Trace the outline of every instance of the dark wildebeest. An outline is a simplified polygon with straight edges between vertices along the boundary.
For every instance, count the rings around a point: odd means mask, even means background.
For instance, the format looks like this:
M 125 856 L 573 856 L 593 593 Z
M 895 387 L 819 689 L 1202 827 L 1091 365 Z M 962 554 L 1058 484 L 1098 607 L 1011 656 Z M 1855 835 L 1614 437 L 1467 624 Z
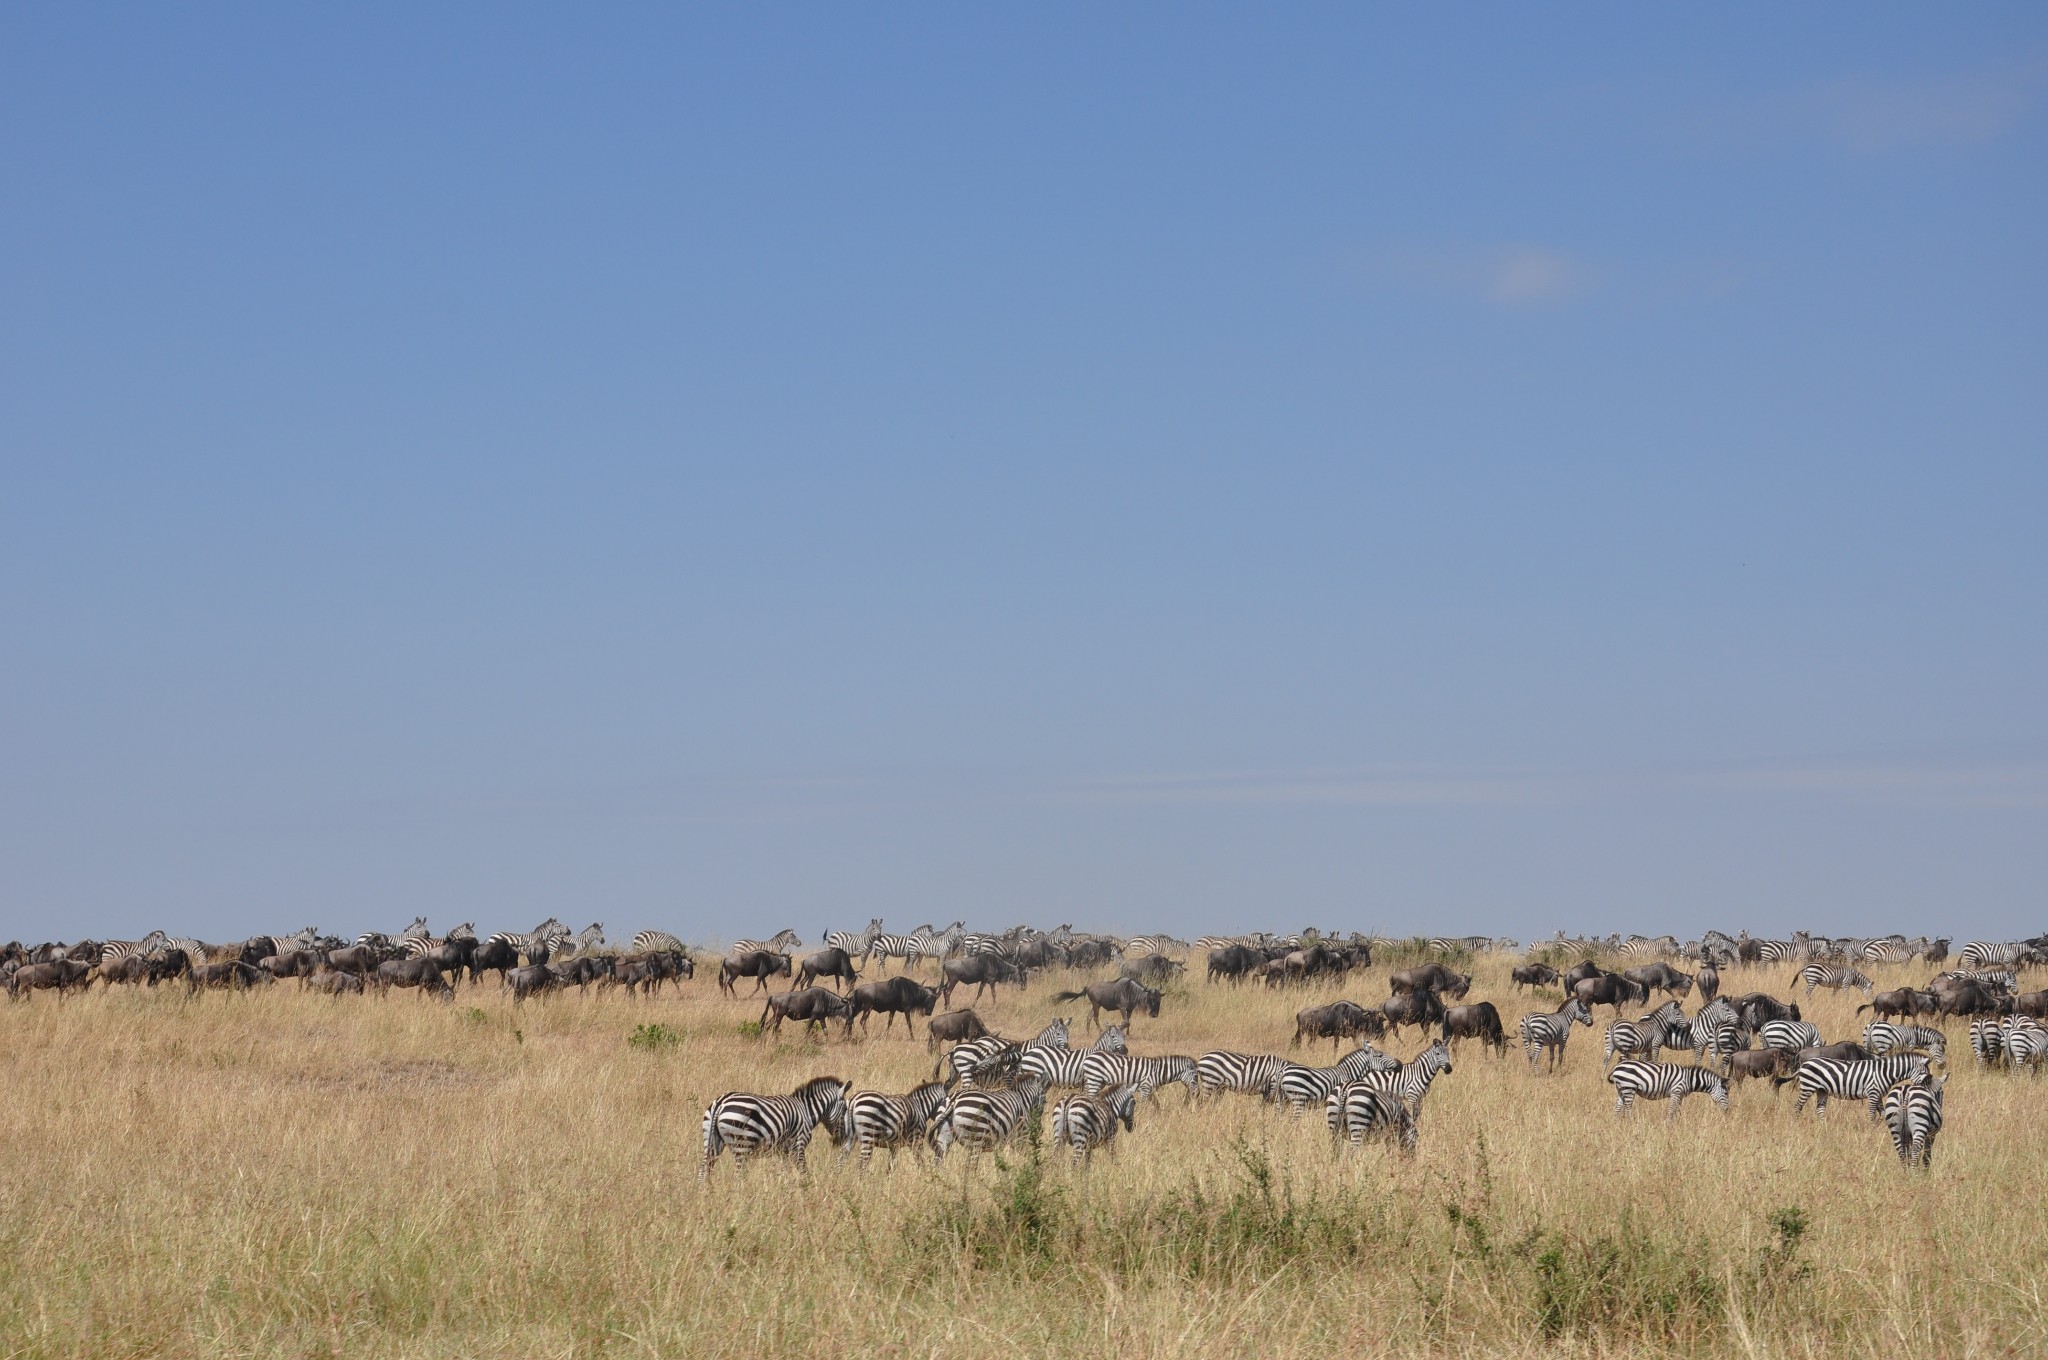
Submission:
M 1802 1019 L 1798 1004 L 1784 1002 L 1767 993 L 1755 992 L 1732 999 L 1730 1003 L 1737 1013 L 1738 1022 L 1748 1029 L 1757 1030 L 1768 1020 L 1798 1020 Z
M 778 1034 L 785 1019 L 794 1019 L 804 1022 L 804 1031 L 807 1037 L 831 1019 L 848 1017 L 851 1005 L 846 998 L 830 988 L 814 986 L 769 996 L 758 1024 L 763 1035 L 771 1028 Z
M 1736 1051 L 1728 1054 L 1728 1066 L 1724 1075 L 1731 1084 L 1746 1079 L 1761 1079 L 1775 1077 L 1788 1070 L 1789 1053 L 1785 1050 L 1767 1048 Z
M 477 983 L 486 971 L 500 971 L 502 985 L 507 982 L 509 972 L 521 966 L 517 946 L 506 940 L 493 938 L 480 943 L 470 956 L 469 975 L 472 984 Z
M 387 993 L 391 987 L 418 988 L 425 994 L 435 995 L 445 1000 L 453 997 L 453 991 L 437 963 L 423 955 L 412 959 L 388 960 L 378 965 L 371 979 L 380 990 Z
M 1560 975 L 1556 969 L 1547 964 L 1538 962 L 1519 965 L 1511 969 L 1511 981 L 1519 988 L 1552 985 L 1558 983 Z
M 1361 1035 L 1384 1036 L 1386 1028 L 1386 1018 L 1375 1010 L 1370 1011 L 1357 1003 L 1345 999 L 1326 1005 L 1307 1008 L 1297 1012 L 1297 1030 L 1290 1046 L 1299 1046 L 1305 1036 L 1311 1039 L 1330 1038 L 1336 1048 L 1343 1040 Z
M 332 968 L 319 971 L 302 980 L 302 984 L 316 991 L 336 996 L 344 994 L 363 994 L 365 987 L 362 975 Z
M 1105 1010 L 1120 1012 L 1122 1024 L 1128 1029 L 1134 1013 L 1142 1008 L 1150 1018 L 1159 1016 L 1161 992 L 1132 979 L 1124 978 L 1115 981 L 1090 984 L 1079 991 L 1056 993 L 1051 999 L 1054 1004 L 1085 997 L 1091 1004 L 1091 1028 L 1100 1028 L 1100 1014 Z
M 559 980 L 546 964 L 532 964 L 508 969 L 504 973 L 505 981 L 512 987 L 514 1004 L 522 1003 L 528 996 L 552 990 L 559 985 Z
M 1939 998 L 1931 991 L 1923 992 L 1907 987 L 1875 994 L 1869 1002 L 1859 1005 L 1856 1009 L 1858 1014 L 1871 1009 L 1879 1018 L 1896 1018 L 1935 1013 Z
M 1185 965 L 1181 962 L 1162 955 L 1153 954 L 1124 962 L 1119 970 L 1119 977 L 1131 979 L 1149 986 L 1158 986 L 1170 981 L 1184 971 Z
M 2012 999 L 2011 1014 L 2028 1016 L 2038 1019 L 2048 1019 L 2048 990 L 2038 990 L 2033 992 L 2020 994 Z
M 1442 1037 L 1448 1047 L 1454 1048 L 1457 1041 L 1463 1038 L 1477 1038 L 1493 1049 L 1497 1056 L 1505 1056 L 1505 1038 L 1501 1017 L 1492 1002 L 1483 1002 L 1446 1008 L 1442 1024 Z
M 472 936 L 459 936 L 445 939 L 419 956 L 432 961 L 448 976 L 458 979 L 471 967 L 475 956 L 479 951 L 481 943 Z
M 1632 981 L 1618 974 L 1604 973 L 1597 977 L 1582 979 L 1575 984 L 1572 995 L 1582 1002 L 1589 1010 L 1595 1005 L 1604 1004 L 1611 1006 L 1618 1018 L 1625 1004 L 1647 1003 L 1649 990 L 1647 986 Z
M 1668 994 L 1680 996 L 1689 995 L 1694 985 L 1694 977 L 1674 969 L 1669 963 L 1660 962 L 1624 971 L 1623 977 L 1648 989 L 1662 991 Z
M 99 970 L 99 974 L 110 986 L 116 983 L 130 984 L 146 982 L 153 987 L 166 980 L 182 976 L 187 967 L 185 956 L 180 950 L 168 950 L 156 957 L 138 954 L 131 955 L 104 966 Z
M 1024 969 L 999 956 L 983 954 L 946 959 L 942 962 L 938 990 L 942 1002 L 950 1006 L 954 990 L 961 985 L 972 985 L 976 988 L 974 999 L 979 1001 L 985 991 L 994 992 L 1001 982 L 1013 981 L 1022 989 L 1027 978 Z
M 92 966 L 75 960 L 60 958 L 49 961 L 24 965 L 7 978 L 9 991 L 18 997 L 25 991 L 56 989 L 61 1000 L 74 986 L 82 990 L 89 987 L 93 970 Z
M 1395 996 L 1380 1005 L 1379 1010 L 1396 1035 L 1403 1026 L 1412 1025 L 1424 1029 L 1431 1025 L 1442 1023 L 1446 1009 L 1435 990 L 1422 989 Z
M 836 987 L 842 982 L 848 987 L 858 984 L 859 976 L 848 952 L 844 948 L 830 947 L 806 956 L 798 967 L 796 982 L 798 988 L 809 988 L 820 978 L 832 978 Z
M 1113 961 L 1117 952 L 1114 944 L 1107 939 L 1092 938 L 1072 942 L 1059 947 L 1060 958 L 1066 967 L 1083 970 L 1101 966 Z M 1032 962 L 1030 966 L 1050 966 L 1052 946 L 1041 940 L 1029 942 L 1044 949 L 1033 951 L 1041 954 L 1042 962 Z
M 933 1016 L 927 1025 L 928 1051 L 935 1050 L 942 1041 L 958 1043 L 986 1037 L 990 1032 L 972 1009 L 964 1009 Z
M 360 974 L 370 973 L 389 956 L 387 952 L 373 944 L 360 944 L 326 952 L 322 961 L 326 966 L 340 970 Z
M 1845 1060 L 1868 1060 L 1873 1055 L 1859 1042 L 1845 1040 L 1826 1045 L 1805 1047 L 1797 1050 L 1777 1050 L 1784 1054 L 1786 1074 L 1795 1073 L 1804 1062 L 1814 1059 Z
M 664 952 L 643 952 L 619 957 L 614 962 L 610 973 L 599 981 L 601 991 L 622 985 L 630 995 L 637 995 L 643 985 L 651 994 L 669 974 L 670 961 Z
M 1943 1016 L 1998 1015 L 2009 1013 L 2014 1003 L 2011 998 L 1999 997 L 1983 986 L 1972 983 L 1940 991 L 1937 1014 Z
M 1226 978 L 1234 984 L 1241 981 L 1250 971 L 1265 960 L 1262 953 L 1240 944 L 1214 948 L 1209 951 L 1207 965 L 1207 980 L 1213 983 L 1219 975 Z
M 260 961 L 258 966 L 278 979 L 297 977 L 303 980 L 317 972 L 320 966 L 320 957 L 312 950 L 295 950 L 288 953 L 272 955 Z
M 1594 959 L 1587 958 L 1565 970 L 1560 979 L 1560 985 L 1566 996 L 1572 996 L 1578 982 L 1588 978 L 1596 978 L 1603 975 L 1604 971 Z
M 616 964 L 615 958 L 607 955 L 585 954 L 557 963 L 548 965 L 557 978 L 558 986 L 575 986 L 582 990 L 593 982 L 601 982 L 611 977 Z
M 189 990 L 196 992 L 202 987 L 241 990 L 274 982 L 274 978 L 260 969 L 239 959 L 231 959 L 199 966 L 191 970 L 187 978 Z
M 790 955 L 761 949 L 725 959 L 720 964 L 718 984 L 722 990 L 736 997 L 735 979 L 743 977 L 756 979 L 756 993 L 766 990 L 768 979 L 773 976 L 789 977 L 792 972 Z
M 1468 975 L 1459 974 L 1441 964 L 1434 963 L 1390 974 L 1389 981 L 1391 990 L 1394 995 L 1426 990 L 1456 998 L 1463 998 L 1469 990 L 1471 979 Z
M 1718 995 L 1720 980 L 1718 968 L 1712 961 L 1705 961 L 1698 969 L 1695 977 L 1700 1002 L 1704 1005 L 1714 1000 Z
M 896 1015 L 903 1014 L 908 1032 L 914 1037 L 914 1015 L 920 1013 L 931 1016 L 936 1007 L 939 992 L 902 973 L 884 980 L 857 984 L 849 995 L 850 1003 L 845 1020 L 845 1032 L 850 1035 L 856 1017 L 860 1020 L 864 1036 L 868 1031 L 868 1016 L 872 1013 L 886 1013 L 885 1034 L 891 1029 Z

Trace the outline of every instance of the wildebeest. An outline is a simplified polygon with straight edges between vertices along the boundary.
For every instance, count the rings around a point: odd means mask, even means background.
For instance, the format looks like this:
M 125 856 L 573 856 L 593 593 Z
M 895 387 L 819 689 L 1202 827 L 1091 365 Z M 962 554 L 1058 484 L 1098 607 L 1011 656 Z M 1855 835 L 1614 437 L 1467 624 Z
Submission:
M 557 978 L 558 986 L 577 986 L 580 990 L 593 982 L 602 982 L 612 977 L 616 964 L 615 958 L 607 955 L 583 954 L 564 961 L 548 965 Z
M 941 979 L 937 987 L 942 1001 L 950 1006 L 954 990 L 961 985 L 973 985 L 975 989 L 974 1000 L 980 1000 L 984 991 L 993 992 L 1001 982 L 1014 981 L 1021 989 L 1025 983 L 1025 969 L 997 955 L 981 954 L 947 959 L 941 965 Z
M 2033 992 L 2020 994 L 2012 998 L 2011 1013 L 2041 1019 L 2048 1019 L 2048 990 L 2038 990 Z
M 1873 1056 L 1862 1043 L 1844 1040 L 1831 1044 L 1805 1047 L 1795 1050 L 1777 1050 L 1785 1056 L 1785 1072 L 1794 1072 L 1807 1061 L 1818 1059 L 1841 1060 L 1868 1060 Z
M 1087 969 L 1102 966 L 1116 958 L 1116 946 L 1108 939 L 1090 938 L 1072 942 L 1060 947 L 1060 959 L 1068 968 Z M 1017 961 L 1031 967 L 1043 967 L 1050 963 L 1052 946 L 1043 940 L 1037 940 L 1018 947 Z
M 1558 983 L 1560 975 L 1556 969 L 1547 964 L 1537 962 L 1515 966 L 1511 971 L 1511 981 L 1519 988 L 1551 985 Z
M 1729 1004 L 1735 1009 L 1740 1024 L 1753 1030 L 1760 1029 L 1765 1022 L 1772 1020 L 1799 1020 L 1803 1017 L 1797 1004 L 1781 1001 L 1768 993 L 1753 992 L 1731 1000 Z
M 790 955 L 766 950 L 757 950 L 724 959 L 720 964 L 718 983 L 721 990 L 736 997 L 735 979 L 743 977 L 756 979 L 756 993 L 767 990 L 767 980 L 773 976 L 789 977 L 792 972 Z
M 1789 1069 L 1790 1053 L 1786 1050 L 1771 1048 L 1737 1050 L 1729 1053 L 1724 1074 L 1731 1083 L 1747 1079 L 1762 1079 L 1774 1077 Z
M 425 993 L 447 999 L 453 996 L 452 988 L 436 963 L 425 955 L 409 959 L 388 960 L 378 965 L 371 979 L 381 991 L 388 991 L 392 987 L 419 988 Z
M 1669 963 L 1659 962 L 1651 965 L 1625 970 L 1621 976 L 1650 990 L 1658 990 L 1674 995 L 1689 995 L 1694 985 L 1694 978 L 1674 968 Z
M 531 964 L 505 970 L 504 979 L 511 987 L 515 1004 L 520 1003 L 532 995 L 551 990 L 560 984 L 558 978 L 545 964 Z
M 1870 1009 L 1879 1017 L 1888 1018 L 1907 1017 L 1934 1013 L 1938 1005 L 1938 995 L 1931 991 L 1922 992 L 1910 987 L 1905 987 L 1875 994 L 1869 1002 L 1859 1005 L 1856 1009 L 1858 1014 Z
M 850 1011 L 850 1003 L 844 996 L 829 988 L 813 986 L 803 989 L 772 995 L 767 1000 L 758 1026 L 764 1034 L 771 1029 L 779 1033 L 785 1018 L 803 1021 L 806 1037 L 832 1019 L 846 1019 Z
M 302 980 L 302 985 L 329 995 L 354 994 L 363 994 L 365 987 L 363 975 L 336 969 L 323 969 Z
M 240 990 L 272 983 L 275 979 L 260 969 L 237 958 L 194 967 L 187 975 L 188 989 L 195 992 L 203 987 Z
M 257 965 L 277 979 L 296 977 L 302 980 L 311 976 L 321 968 L 320 956 L 311 950 L 295 950 L 287 953 L 272 955 L 260 961 Z
M 23 965 L 8 977 L 6 982 L 11 994 L 18 998 L 25 991 L 55 989 L 61 999 L 74 987 L 82 990 L 90 986 L 93 966 L 70 958 L 58 958 L 48 961 Z
M 1564 971 L 1560 978 L 1560 986 L 1567 996 L 1572 996 L 1578 982 L 1585 979 L 1601 977 L 1605 971 L 1594 959 L 1586 958 Z
M 858 973 L 847 950 L 837 947 L 829 947 L 806 956 L 798 967 L 796 982 L 798 988 L 810 987 L 820 978 L 832 978 L 836 986 L 842 982 L 849 987 L 858 983 Z
M 1056 993 L 1051 999 L 1054 1004 L 1085 997 L 1091 1004 L 1091 1028 L 1099 1028 L 1102 1010 L 1119 1011 L 1123 1025 L 1128 1029 L 1134 1013 L 1142 1008 L 1148 1016 L 1155 1018 L 1159 1015 L 1161 992 L 1129 978 L 1090 984 L 1079 991 Z
M 1573 987 L 1572 995 L 1589 1008 L 1602 1004 L 1610 1005 L 1618 1017 L 1625 1005 L 1647 1002 L 1649 991 L 1647 986 L 1614 973 L 1603 973 L 1596 977 L 1580 979 Z
M 885 1033 L 892 1028 L 895 1016 L 902 1013 L 908 1029 L 914 1038 L 913 1016 L 917 1014 L 932 1015 L 938 999 L 938 990 L 923 985 L 903 973 L 887 979 L 857 984 L 849 995 L 849 1007 L 845 1019 L 845 1033 L 851 1033 L 855 1019 L 860 1019 L 864 1035 L 868 1028 L 868 1015 L 878 1012 L 886 1013 Z
M 990 1032 L 972 1009 L 963 1009 L 932 1016 L 927 1025 L 928 1051 L 935 1050 L 941 1042 L 959 1043 L 987 1037 Z
M 1330 1038 L 1334 1047 L 1340 1045 L 1342 1040 L 1363 1035 L 1379 1037 L 1386 1033 L 1386 1017 L 1376 1010 L 1369 1010 L 1358 1004 L 1345 999 L 1326 1005 L 1307 1008 L 1297 1012 L 1297 1030 L 1290 1046 L 1299 1046 L 1304 1037 L 1315 1039 Z
M 1379 1006 L 1380 1012 L 1396 1034 L 1403 1026 L 1412 1025 L 1422 1028 L 1441 1023 L 1445 1013 L 1443 1002 L 1434 990 L 1422 989 L 1394 996 Z
M 1433 963 L 1428 965 L 1399 971 L 1390 975 L 1389 984 L 1394 995 L 1426 990 L 1454 998 L 1463 998 L 1469 990 L 1471 979 L 1468 975 L 1460 974 L 1440 964 Z
M 500 971 L 502 984 L 509 981 L 508 972 L 521 966 L 518 946 L 508 940 L 495 937 L 481 942 L 471 955 L 469 963 L 469 976 L 472 984 L 477 983 L 486 971 Z
M 1495 1050 L 1497 1056 L 1505 1056 L 1505 1040 L 1502 1022 L 1496 1007 L 1489 1001 L 1446 1008 L 1442 1022 L 1442 1039 L 1453 1048 L 1457 1040 L 1464 1038 L 1476 1038 Z
M 328 967 L 360 974 L 366 974 L 372 971 L 389 956 L 388 951 L 374 944 L 358 944 L 326 952 L 322 962 Z
M 2011 998 L 2001 998 L 1981 985 L 1969 983 L 1939 991 L 1936 1014 L 1944 1016 L 1993 1015 L 2008 1013 L 2014 1004 Z
M 1170 981 L 1184 971 L 1185 964 L 1161 954 L 1152 954 L 1124 962 L 1119 969 L 1119 977 L 1136 980 L 1142 984 L 1155 986 Z
M 1718 996 L 1720 981 L 1718 968 L 1712 961 L 1702 962 L 1695 976 L 1699 998 L 1703 1005 L 1712 1001 Z
M 1257 966 L 1266 961 L 1263 953 L 1241 944 L 1236 944 L 1210 949 L 1207 961 L 1207 980 L 1212 983 L 1220 976 L 1226 978 L 1234 984 L 1240 981 Z

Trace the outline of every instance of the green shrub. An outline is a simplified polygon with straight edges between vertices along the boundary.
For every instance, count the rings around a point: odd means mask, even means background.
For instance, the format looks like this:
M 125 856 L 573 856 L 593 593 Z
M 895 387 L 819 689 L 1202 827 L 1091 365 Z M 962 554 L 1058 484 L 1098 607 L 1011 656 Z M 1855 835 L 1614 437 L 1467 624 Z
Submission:
M 645 1023 L 637 1026 L 627 1038 L 628 1046 L 638 1049 L 656 1051 L 674 1047 L 680 1044 L 683 1036 L 680 1031 L 661 1023 Z

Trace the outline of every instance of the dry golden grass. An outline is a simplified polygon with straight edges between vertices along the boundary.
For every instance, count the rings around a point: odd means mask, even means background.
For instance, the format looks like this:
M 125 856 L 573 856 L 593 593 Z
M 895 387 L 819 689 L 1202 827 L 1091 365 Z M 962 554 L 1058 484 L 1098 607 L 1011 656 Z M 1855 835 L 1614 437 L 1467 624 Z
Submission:
M 2034 1355 L 2048 1352 L 2046 1083 L 1973 1070 L 1958 1026 L 1945 1132 L 1929 1176 L 1902 1172 L 1884 1135 L 1851 1105 L 1818 1122 L 1754 1086 L 1738 1089 L 1732 1118 L 1695 1098 L 1670 1126 L 1655 1108 L 1624 1124 L 1600 1075 L 1600 1028 L 1575 1030 L 1567 1071 L 1550 1079 L 1468 1044 L 1428 1100 L 1419 1156 L 1333 1152 L 1318 1116 L 1295 1121 L 1240 1096 L 1190 1111 L 1176 1087 L 1088 1174 L 1026 1150 L 978 1164 L 880 1160 L 865 1177 L 821 1144 L 802 1179 L 775 1160 L 696 1182 L 701 1109 L 729 1088 L 780 1092 L 827 1071 L 868 1087 L 902 1091 L 932 1070 L 924 1042 L 745 1038 L 759 1005 L 726 1001 L 705 977 L 657 1000 L 572 995 L 514 1009 L 491 983 L 442 1005 L 409 994 L 328 1000 L 286 984 L 257 997 L 128 991 L 0 1006 L 0 1350 L 11 1356 L 962 1355 L 990 1348 L 1033 1355 L 1668 1354 L 1765 1356 Z M 1295 1008 L 1338 995 L 1208 987 L 1198 981 L 1171 990 L 1161 1019 L 1136 1023 L 1136 1052 L 1286 1048 Z M 1054 1013 L 1046 980 L 980 1009 L 1003 1032 L 1022 1037 Z M 1520 1015 L 1503 960 L 1481 960 L 1474 993 Z M 1829 1038 L 1855 1036 L 1854 994 L 1808 1007 Z M 1728 990 L 1786 990 L 1790 969 L 1729 974 Z M 681 1042 L 646 1050 L 625 1041 L 645 1021 L 672 1026 Z M 1345 990 L 1376 1001 L 1385 968 Z M 1925 975 L 1887 969 L 1881 987 Z

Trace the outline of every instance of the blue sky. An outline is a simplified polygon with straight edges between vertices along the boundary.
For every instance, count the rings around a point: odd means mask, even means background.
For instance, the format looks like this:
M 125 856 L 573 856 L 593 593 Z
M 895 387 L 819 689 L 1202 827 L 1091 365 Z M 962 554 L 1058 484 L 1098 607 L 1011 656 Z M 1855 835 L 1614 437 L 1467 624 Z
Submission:
M 1728 928 L 2007 936 L 2048 930 L 2048 372 L 2044 372 L 2048 15 L 2037 6 L 1424 11 L 1359 7 L 707 8 L 79 7 L 10 10 L 0 33 L 0 937 L 197 933 L 597 919 L 706 936 L 885 919 L 1209 930 L 1317 925 L 1405 932 Z

